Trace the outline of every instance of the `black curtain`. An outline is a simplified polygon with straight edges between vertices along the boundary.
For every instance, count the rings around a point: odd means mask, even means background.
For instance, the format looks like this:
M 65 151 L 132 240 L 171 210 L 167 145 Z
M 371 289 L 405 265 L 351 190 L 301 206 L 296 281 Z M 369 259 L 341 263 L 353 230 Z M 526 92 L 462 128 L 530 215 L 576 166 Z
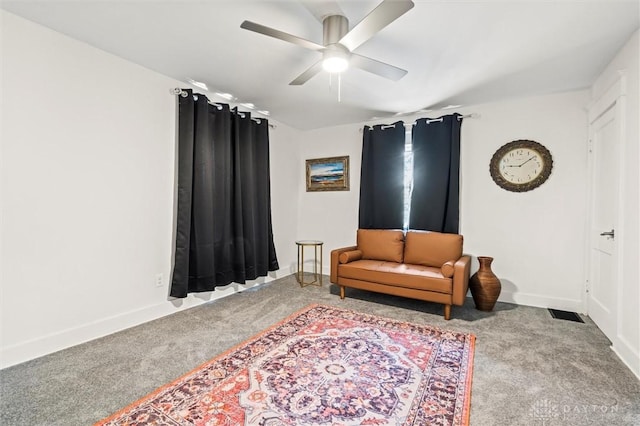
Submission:
M 458 233 L 459 225 L 459 188 L 461 115 L 453 114 L 434 119 L 428 119 L 424 118 L 417 120 L 413 127 L 412 134 L 413 168 L 413 184 L 411 202 L 409 228 L 414 229 L 451 233 Z
M 204 95 L 197 95 L 196 101 L 191 90 L 186 90 L 188 96 L 179 98 L 178 137 L 178 198 L 175 261 L 170 296 L 175 297 L 186 297 L 188 293 L 210 291 L 218 286 L 255 279 L 279 268 L 273 241 L 271 217 L 268 122 L 264 120 L 252 120 L 250 114 L 231 110 L 227 104 L 212 105 Z
M 405 129 L 403 121 L 399 121 L 391 125 L 377 125 L 372 128 L 365 127 L 363 131 L 363 140 L 360 189 L 359 220 L 359 228 L 370 229 L 402 229 L 403 225 L 404 195 L 404 169 Z

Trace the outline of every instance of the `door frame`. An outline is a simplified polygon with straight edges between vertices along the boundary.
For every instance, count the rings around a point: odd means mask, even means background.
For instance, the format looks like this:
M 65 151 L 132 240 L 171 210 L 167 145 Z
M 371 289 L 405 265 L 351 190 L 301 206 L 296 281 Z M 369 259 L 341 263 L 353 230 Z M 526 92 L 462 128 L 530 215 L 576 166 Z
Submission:
M 625 206 L 623 196 L 626 184 L 623 178 L 625 171 L 625 155 L 626 125 L 625 121 L 627 84 L 626 83 L 626 71 L 618 71 L 618 76 L 605 93 L 591 103 L 588 107 L 588 172 L 589 186 L 587 200 L 587 216 L 585 246 L 585 285 L 582 299 L 584 312 L 588 313 L 588 292 L 591 286 L 592 256 L 592 233 L 594 218 L 594 203 L 595 178 L 593 148 L 594 123 L 605 113 L 610 110 L 614 112 L 618 136 L 618 180 L 616 226 L 615 232 L 616 256 L 614 268 L 614 284 L 616 288 L 616 306 L 621 306 L 622 295 L 621 286 L 624 232 L 623 214 Z M 606 337 L 612 342 L 612 346 L 617 346 L 617 330 L 621 320 L 620 309 L 615 309 L 615 335 Z

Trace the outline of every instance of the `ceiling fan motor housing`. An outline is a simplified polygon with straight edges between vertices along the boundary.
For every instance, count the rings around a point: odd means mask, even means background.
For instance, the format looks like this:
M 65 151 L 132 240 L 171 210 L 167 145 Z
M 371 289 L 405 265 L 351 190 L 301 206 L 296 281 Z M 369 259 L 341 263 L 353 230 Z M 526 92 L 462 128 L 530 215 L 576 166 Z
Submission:
M 348 20 L 345 16 L 339 15 L 331 15 L 324 18 L 323 23 L 323 42 L 324 46 L 327 46 L 338 43 L 342 38 L 349 31 L 348 24 L 349 26 Z

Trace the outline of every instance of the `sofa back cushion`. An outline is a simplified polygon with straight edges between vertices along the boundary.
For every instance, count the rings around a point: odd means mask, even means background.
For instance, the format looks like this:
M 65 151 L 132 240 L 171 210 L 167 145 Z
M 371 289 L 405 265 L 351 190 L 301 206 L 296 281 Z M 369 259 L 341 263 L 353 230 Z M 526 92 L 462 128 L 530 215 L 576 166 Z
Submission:
M 357 234 L 357 244 L 358 248 L 362 253 L 362 259 L 378 260 L 402 263 L 403 260 L 404 242 L 403 232 L 399 230 L 358 229 Z
M 462 235 L 423 231 L 410 231 L 406 233 L 404 258 L 404 262 L 408 264 L 416 264 L 420 265 L 440 268 L 446 261 L 457 260 L 462 256 L 463 239 Z

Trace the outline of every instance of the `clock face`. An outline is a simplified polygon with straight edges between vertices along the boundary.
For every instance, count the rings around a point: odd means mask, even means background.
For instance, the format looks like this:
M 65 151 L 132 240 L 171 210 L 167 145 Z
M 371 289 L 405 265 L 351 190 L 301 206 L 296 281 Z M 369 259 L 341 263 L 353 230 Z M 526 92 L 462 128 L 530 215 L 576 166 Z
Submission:
M 509 191 L 518 192 L 522 192 L 529 191 L 536 188 L 546 181 L 550 175 L 553 163 L 550 152 L 542 145 L 536 142 L 528 140 L 518 140 L 506 144 L 497 150 L 491 159 L 490 168 L 491 175 L 496 184 Z
M 514 184 L 523 184 L 531 182 L 539 176 L 543 169 L 544 162 L 539 153 L 531 149 L 525 148 L 516 148 L 506 153 L 499 162 L 499 172 L 505 180 Z

